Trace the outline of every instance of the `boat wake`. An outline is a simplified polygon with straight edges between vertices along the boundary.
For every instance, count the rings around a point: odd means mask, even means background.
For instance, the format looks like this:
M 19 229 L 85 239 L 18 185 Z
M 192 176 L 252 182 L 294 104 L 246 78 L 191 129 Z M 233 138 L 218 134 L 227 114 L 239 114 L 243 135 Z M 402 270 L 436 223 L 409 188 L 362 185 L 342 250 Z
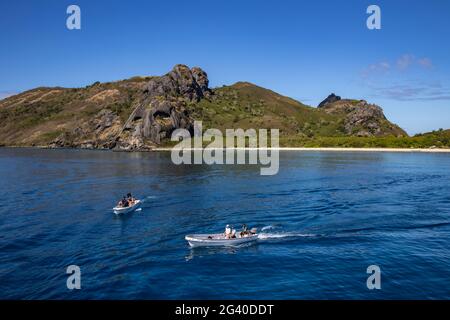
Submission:
M 146 196 L 141 199 L 141 206 L 144 208 L 148 208 L 154 204 L 153 200 L 159 198 L 156 196 Z
M 277 229 L 276 228 L 276 227 L 269 225 L 271 226 L 266 226 L 262 228 L 261 229 L 261 233 L 259 233 L 258 238 L 260 240 L 280 239 L 287 238 L 293 238 L 312 237 L 316 237 L 319 235 L 315 234 L 308 233 L 290 232 L 282 232 L 284 231 L 276 232 L 267 232 L 265 231 Z
M 141 200 L 144 204 L 146 201 L 151 201 L 149 200 L 155 199 L 158 197 L 156 196 L 147 196 Z
M 285 232 L 286 233 L 280 232 L 282 233 L 261 233 L 258 235 L 258 239 L 262 240 L 273 239 L 287 238 L 302 237 L 315 237 L 318 235 L 314 234 L 303 233 Z
M 275 227 L 271 225 L 267 226 L 264 227 L 260 229 L 262 230 L 260 231 L 265 232 L 263 231 L 274 229 Z

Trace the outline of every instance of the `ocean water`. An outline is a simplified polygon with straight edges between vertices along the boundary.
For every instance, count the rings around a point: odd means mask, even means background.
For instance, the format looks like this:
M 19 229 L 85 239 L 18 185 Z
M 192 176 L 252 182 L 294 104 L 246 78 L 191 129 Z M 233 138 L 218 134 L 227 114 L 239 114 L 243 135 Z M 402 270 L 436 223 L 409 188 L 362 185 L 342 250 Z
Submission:
M 176 166 L 171 163 L 170 153 L 122 153 L 95 151 L 16 149 L 0 148 L 0 299 L 450 299 L 450 154 L 338 152 L 280 152 L 280 172 L 274 176 L 259 176 L 259 166 L 206 166 Z M 262 231 L 257 244 L 236 248 L 189 248 L 183 237 L 189 233 L 221 232 L 227 222 L 238 227 L 243 222 Z M 121 218 L 114 215 L 111 208 L 125 192 L 132 192 L 144 201 L 143 209 Z M 67 290 L 66 267 L 77 264 L 81 269 L 81 290 Z M 381 270 L 381 290 L 369 290 L 366 285 L 368 265 L 378 265 Z

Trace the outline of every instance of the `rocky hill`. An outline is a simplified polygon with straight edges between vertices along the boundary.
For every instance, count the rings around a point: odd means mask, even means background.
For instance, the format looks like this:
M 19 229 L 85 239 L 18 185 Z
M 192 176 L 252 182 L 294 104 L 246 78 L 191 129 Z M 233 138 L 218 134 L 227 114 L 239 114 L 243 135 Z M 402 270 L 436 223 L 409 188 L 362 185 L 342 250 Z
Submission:
M 233 85 L 210 89 L 207 74 L 201 69 L 196 67 L 191 69 L 184 65 L 177 65 L 168 74 L 157 77 L 137 77 L 121 81 L 105 83 L 95 83 L 84 88 L 38 88 L 0 100 L 0 144 L 5 145 L 111 149 L 124 150 L 148 150 L 166 143 L 175 128 L 183 128 L 193 131 L 193 120 L 202 120 L 204 128 L 212 127 L 221 129 L 232 128 L 279 128 L 282 137 L 328 137 L 351 136 L 379 137 L 384 136 L 408 136 L 403 130 L 386 119 L 381 108 L 362 100 L 350 100 L 331 95 L 320 104 L 318 108 L 309 107 L 297 101 L 247 82 L 239 82 Z
M 364 100 L 359 100 L 341 99 L 341 97 L 332 94 L 319 104 L 318 108 L 329 114 L 337 115 L 343 117 L 343 130 L 345 135 L 350 135 L 370 137 L 371 136 L 383 136 L 387 135 L 402 136 L 408 135 L 399 127 L 393 124 L 387 120 L 383 112 L 382 108 L 374 104 L 370 104 Z

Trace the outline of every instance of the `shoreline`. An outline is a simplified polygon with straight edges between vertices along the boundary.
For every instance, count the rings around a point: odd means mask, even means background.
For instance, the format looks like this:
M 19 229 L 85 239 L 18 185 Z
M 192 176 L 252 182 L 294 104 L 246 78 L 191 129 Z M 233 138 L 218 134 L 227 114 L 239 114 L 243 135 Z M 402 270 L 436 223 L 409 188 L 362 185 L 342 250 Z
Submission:
M 450 153 L 450 148 L 373 148 L 329 147 L 288 147 L 266 148 L 251 148 L 234 147 L 230 148 L 185 148 L 179 150 L 192 151 L 217 150 L 237 150 L 252 151 L 267 150 L 290 151 L 303 151 L 310 152 L 308 151 L 340 152 L 387 152 L 420 153 Z M 128 152 L 168 152 L 172 151 L 173 147 L 162 147 L 146 150 L 119 150 L 109 149 L 87 148 L 50 148 L 46 146 L 9 146 L 1 145 L 0 149 L 30 149 L 53 150 L 73 150 L 96 151 Z
M 267 150 L 290 151 L 317 151 L 340 152 L 406 152 L 441 153 L 450 153 L 450 148 L 408 148 L 355 148 L 333 147 L 319 147 L 315 148 L 303 147 L 289 147 L 267 148 L 242 148 L 234 147 L 232 148 L 187 148 L 181 150 L 192 151 L 201 151 L 206 149 L 211 150 L 221 150 L 225 151 L 226 149 L 233 150 L 244 150 L 248 151 L 261 150 Z M 163 148 L 154 148 L 152 151 L 163 152 L 172 151 L 172 148 L 161 147 Z

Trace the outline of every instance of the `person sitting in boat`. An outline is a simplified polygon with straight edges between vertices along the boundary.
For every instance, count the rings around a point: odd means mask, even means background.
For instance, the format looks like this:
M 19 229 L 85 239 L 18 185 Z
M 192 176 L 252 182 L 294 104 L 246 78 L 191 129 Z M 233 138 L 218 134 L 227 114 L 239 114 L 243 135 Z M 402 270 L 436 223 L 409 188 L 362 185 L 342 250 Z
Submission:
M 250 231 L 249 233 L 248 228 L 246 224 L 243 224 L 242 227 L 242 232 L 241 230 L 240 235 L 241 237 L 245 237 L 249 235 L 250 235 Z
M 134 205 L 136 200 L 132 195 L 133 194 L 129 193 L 127 195 L 127 199 L 129 206 L 133 206 Z
M 118 206 L 119 207 L 128 207 L 129 205 L 129 203 L 126 197 L 124 196 L 122 200 L 119 201 Z
M 232 230 L 231 226 L 227 224 L 225 230 L 224 234 L 225 238 L 229 239 L 231 238 Z

